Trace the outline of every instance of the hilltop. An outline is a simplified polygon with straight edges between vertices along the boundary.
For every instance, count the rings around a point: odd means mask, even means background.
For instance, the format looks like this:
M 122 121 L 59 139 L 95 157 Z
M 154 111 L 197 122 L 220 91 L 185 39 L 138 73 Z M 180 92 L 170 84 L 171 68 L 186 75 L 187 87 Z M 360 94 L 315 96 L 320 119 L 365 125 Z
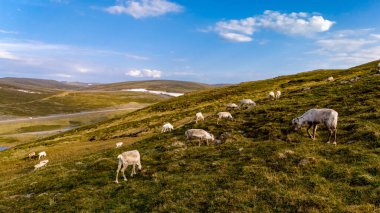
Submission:
M 320 70 L 219 88 L 214 88 L 193 92 L 157 103 L 129 114 L 46 138 L 22 144 L 0 153 L 2 163 L 0 167 L 0 209 L 4 211 L 15 209 L 22 211 L 78 211 L 83 209 L 93 211 L 147 211 L 170 212 L 174 211 L 199 212 L 251 212 L 375 212 L 380 210 L 380 106 L 380 75 L 376 74 L 379 60 L 352 68 L 341 70 Z M 290 121 L 311 108 L 334 108 L 339 114 L 337 147 L 326 143 L 328 133 L 324 127 L 319 128 L 317 140 L 313 141 L 306 137 L 305 128 L 298 132 L 290 132 Z M 124 150 L 140 150 L 143 170 L 126 182 L 114 184 L 117 161 L 116 156 Z M 221 141 L 223 135 L 228 137 L 222 144 L 198 147 L 196 142 L 185 142 L 184 132 L 191 128 L 202 128 L 212 133 Z M 225 105 L 230 102 L 237 102 L 244 98 L 250 98 L 258 104 L 254 108 L 232 111 L 234 121 L 222 121 L 220 125 L 216 124 L 216 112 L 225 111 Z M 50 164 L 40 170 L 32 173 L 33 167 L 37 162 L 24 159 L 28 152 L 46 150 Z M 267 95 L 270 90 L 282 90 L 283 96 L 277 101 L 268 100 Z M 166 122 L 171 122 L 176 129 L 169 133 L 160 133 L 161 126 Z M 194 114 L 201 110 L 206 117 L 205 122 L 194 124 Z M 125 146 L 120 149 L 114 149 L 115 143 L 123 140 Z M 325 80 L 332 75 L 336 81 L 330 82 Z
M 87 86 L 86 84 L 80 83 L 61 82 L 53 80 L 38 79 L 28 78 L 17 78 L 8 77 L 4 78 L 0 78 L 0 87 L 5 88 L 11 88 L 18 89 L 29 90 L 37 92 L 45 91 L 60 90 L 75 90 L 83 88 Z

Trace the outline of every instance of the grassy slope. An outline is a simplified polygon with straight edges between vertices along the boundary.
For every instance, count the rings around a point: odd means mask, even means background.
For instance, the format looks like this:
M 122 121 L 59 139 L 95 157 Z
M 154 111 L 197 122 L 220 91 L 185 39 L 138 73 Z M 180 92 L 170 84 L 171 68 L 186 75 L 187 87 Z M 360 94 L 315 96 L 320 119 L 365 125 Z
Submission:
M 88 91 L 65 91 L 45 92 L 41 94 L 30 94 L 7 89 L 0 89 L 0 115 L 29 116 L 38 116 L 63 113 L 71 113 L 83 111 L 93 110 L 101 108 L 120 106 L 131 102 L 144 103 L 155 103 L 168 98 L 157 95 L 142 93 L 126 92 Z
M 88 89 L 101 90 L 117 90 L 139 88 L 144 88 L 150 90 L 155 90 L 171 92 L 178 92 L 183 93 L 190 92 L 203 89 L 211 88 L 211 86 L 206 84 L 199 83 L 193 82 L 180 81 L 168 80 L 153 80 L 149 81 L 138 81 L 122 82 L 109 84 L 97 85 L 93 86 Z
M 380 75 L 374 75 L 377 61 L 347 70 L 322 70 L 205 91 L 197 92 L 156 104 L 125 116 L 27 144 L 0 153 L 2 163 L 0 167 L 0 209 L 39 210 L 76 210 L 80 209 L 103 210 L 115 209 L 119 211 L 135 210 L 142 211 L 214 211 L 229 212 L 233 211 L 316 212 L 365 212 L 380 211 L 380 109 Z M 317 140 L 313 142 L 306 137 L 305 131 L 286 134 L 291 119 L 314 107 L 328 107 L 339 111 L 338 146 L 325 144 L 327 133 L 323 127 L 319 128 Z M 116 156 L 123 151 L 137 148 L 142 156 L 143 170 L 136 176 L 118 185 L 113 183 L 117 165 Z M 184 142 L 184 132 L 190 128 L 204 128 L 218 137 L 225 132 L 230 132 L 231 138 L 221 145 L 197 146 L 193 141 L 184 146 L 177 142 Z M 251 98 L 257 102 L 257 107 L 232 113 L 236 120 L 216 125 L 216 112 L 225 110 L 225 103 L 236 102 L 243 98 Z M 21 160 L 29 151 L 47 150 L 50 164 L 39 171 L 31 172 L 36 161 Z M 266 99 L 268 90 L 281 89 L 284 95 L 280 100 L 274 102 Z M 161 125 L 169 120 L 177 129 L 169 134 L 159 134 Z M 196 124 L 191 121 L 198 110 L 208 116 L 204 123 Z M 114 143 L 123 140 L 128 146 L 121 149 L 114 149 Z M 342 84 L 340 82 L 357 76 L 361 77 L 357 82 Z M 331 75 L 338 80 L 334 82 L 325 82 L 326 78 Z M 308 86 L 312 89 L 304 91 Z

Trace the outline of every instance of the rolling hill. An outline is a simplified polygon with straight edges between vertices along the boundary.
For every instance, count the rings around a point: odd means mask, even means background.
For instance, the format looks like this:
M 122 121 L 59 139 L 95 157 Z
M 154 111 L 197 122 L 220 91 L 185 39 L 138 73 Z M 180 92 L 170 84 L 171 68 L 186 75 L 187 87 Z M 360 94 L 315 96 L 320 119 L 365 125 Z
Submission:
M 108 84 L 95 85 L 88 88 L 91 90 L 109 90 L 114 91 L 112 90 L 133 89 L 138 89 L 143 88 L 149 90 L 156 90 L 170 92 L 186 93 L 195 91 L 205 89 L 211 88 L 213 86 L 207 84 L 192 82 L 181 81 L 167 80 L 151 80 L 149 81 L 134 81 L 114 83 Z
M 0 78 L 0 116 L 38 116 L 63 113 L 72 113 L 110 107 L 119 107 L 128 103 L 133 102 L 147 104 L 156 103 L 162 100 L 168 99 L 170 97 L 154 94 L 121 91 L 122 89 L 137 88 L 145 88 L 151 90 L 160 90 L 174 92 L 189 92 L 212 87 L 205 84 L 179 81 L 154 81 L 126 82 L 111 84 L 97 84 L 90 86 L 84 83 L 80 83 L 60 82 L 52 80 L 33 79 L 21 78 Z
M 375 73 L 379 60 L 352 68 L 341 70 L 320 70 L 230 86 L 193 92 L 177 98 L 173 98 L 116 118 L 17 146 L 11 149 L 0 152 L 0 210 L 5 211 L 16 210 L 23 211 L 81 211 L 194 212 L 378 212 L 380 208 L 380 94 L 380 75 Z M 290 121 L 310 108 L 334 108 L 339 114 L 337 147 L 327 143 L 327 129 L 320 127 L 316 141 L 312 141 L 306 137 L 305 128 L 298 132 L 290 132 Z M 119 185 L 114 183 L 118 153 L 135 149 L 140 150 L 143 170 Z M 220 125 L 216 124 L 216 112 L 225 111 L 225 105 L 230 102 L 237 102 L 244 98 L 252 98 L 258 106 L 247 109 L 231 111 L 234 121 L 222 121 Z M 201 128 L 213 133 L 221 143 L 198 147 L 196 141 L 185 141 L 184 131 L 191 128 Z M 44 168 L 33 172 L 33 167 L 38 161 L 25 159 L 29 152 L 43 150 L 48 153 L 49 164 Z M 278 101 L 272 101 L 267 98 L 268 91 L 279 89 L 284 94 Z M 160 133 L 160 128 L 166 122 L 171 122 L 176 129 L 169 133 Z M 201 110 L 206 117 L 204 122 L 194 124 L 194 114 Z M 115 143 L 121 141 L 125 144 L 123 148 L 115 149 Z M 330 82 L 325 80 L 332 75 L 336 81 Z
M 61 82 L 53 80 L 38 79 L 26 78 L 15 78 L 7 77 L 5 78 L 0 78 L 0 87 L 5 88 L 11 88 L 29 90 L 38 92 L 42 92 L 56 90 L 75 90 L 86 87 L 87 85 L 85 84 L 77 83 Z

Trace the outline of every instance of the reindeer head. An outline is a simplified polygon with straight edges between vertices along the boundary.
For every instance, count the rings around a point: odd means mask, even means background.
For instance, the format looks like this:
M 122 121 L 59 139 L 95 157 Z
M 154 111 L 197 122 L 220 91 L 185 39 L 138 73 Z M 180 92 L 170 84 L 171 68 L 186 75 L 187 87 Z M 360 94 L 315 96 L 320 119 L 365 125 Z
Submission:
M 302 124 L 302 121 L 301 123 L 300 118 L 296 118 L 292 120 L 292 126 L 294 131 L 295 129 L 295 131 L 301 128 Z

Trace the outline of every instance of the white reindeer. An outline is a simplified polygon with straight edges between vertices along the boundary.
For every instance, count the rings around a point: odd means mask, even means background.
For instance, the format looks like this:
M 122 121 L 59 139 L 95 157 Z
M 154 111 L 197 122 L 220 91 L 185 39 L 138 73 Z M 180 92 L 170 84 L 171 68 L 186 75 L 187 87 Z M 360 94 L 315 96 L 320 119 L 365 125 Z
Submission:
M 217 124 L 219 124 L 220 119 L 224 118 L 228 119 L 233 120 L 233 119 L 232 115 L 228 112 L 220 112 L 216 115 L 218 115 Z
M 272 91 L 270 91 L 268 95 L 268 98 L 274 100 L 275 98 L 275 93 Z
M 278 99 L 281 97 L 281 91 L 277 90 L 279 91 L 276 91 L 275 98 Z
M 256 103 L 250 99 L 244 99 L 240 101 L 240 107 L 244 106 L 248 106 L 248 108 L 251 106 L 256 106 Z
M 46 152 L 44 151 L 42 151 L 38 153 L 38 159 L 42 158 L 47 156 Z
M 226 106 L 227 111 L 229 109 L 239 109 L 239 106 L 237 104 L 233 103 L 228 103 Z
M 133 175 L 137 174 L 135 170 L 135 166 L 137 165 L 139 170 L 141 170 L 140 154 L 138 150 L 131 150 L 133 151 L 128 151 L 124 152 L 117 157 L 118 159 L 118 167 L 116 173 L 116 178 L 115 182 L 118 183 L 118 175 L 121 169 L 121 171 L 125 182 L 127 179 L 125 175 L 125 171 L 129 165 L 132 165 L 133 166 L 131 174 L 131 177 L 133 177 Z
M 338 114 L 335 110 L 331 109 L 310 109 L 301 116 L 296 118 L 292 120 L 292 123 L 295 131 L 296 130 L 300 129 L 303 125 L 308 125 L 307 130 L 306 130 L 310 138 L 315 139 L 316 132 L 318 123 L 319 124 L 324 124 L 328 129 L 330 133 L 329 138 L 327 143 L 330 143 L 331 138 L 334 133 L 334 139 L 333 144 L 336 145 L 336 134 L 337 130 Z M 310 134 L 309 130 L 312 126 L 313 128 L 313 135 Z
M 117 143 L 116 144 L 116 148 L 118 148 L 122 147 L 123 143 L 124 142 L 119 142 Z
M 201 140 L 206 140 L 206 144 L 209 145 L 209 140 L 214 141 L 214 136 L 206 131 L 202 129 L 190 129 L 185 132 L 186 137 L 186 141 L 187 140 L 194 138 L 198 138 L 199 140 L 199 147 L 201 143 L 203 141 Z
M 195 121 L 197 124 L 199 120 L 200 120 L 204 121 L 204 117 L 202 113 L 203 112 L 198 112 L 197 114 L 196 112 Z
M 32 152 L 28 154 L 29 159 L 31 159 L 35 157 L 36 155 L 36 153 L 34 152 Z
M 162 128 L 161 132 L 165 132 L 169 131 L 169 132 L 173 130 L 175 128 L 169 123 L 165 123 Z

